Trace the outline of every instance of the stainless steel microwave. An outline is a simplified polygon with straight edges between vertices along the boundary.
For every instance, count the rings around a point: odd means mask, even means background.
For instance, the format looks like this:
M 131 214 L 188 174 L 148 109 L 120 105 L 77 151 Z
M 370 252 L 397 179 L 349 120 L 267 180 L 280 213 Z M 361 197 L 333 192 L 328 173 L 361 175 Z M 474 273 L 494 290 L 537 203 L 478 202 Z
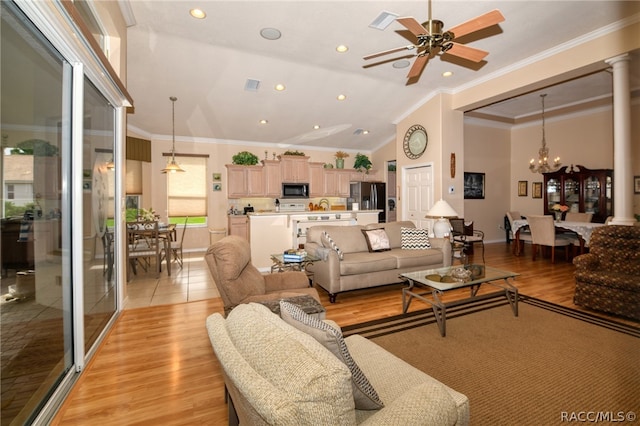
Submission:
M 282 183 L 282 198 L 309 198 L 309 183 Z

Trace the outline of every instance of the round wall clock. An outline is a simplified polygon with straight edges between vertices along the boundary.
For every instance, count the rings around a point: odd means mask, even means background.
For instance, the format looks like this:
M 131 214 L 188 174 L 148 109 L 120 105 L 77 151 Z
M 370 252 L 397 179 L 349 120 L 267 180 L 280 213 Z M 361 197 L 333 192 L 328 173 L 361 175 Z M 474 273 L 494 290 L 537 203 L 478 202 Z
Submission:
M 403 145 L 404 152 L 407 157 L 411 159 L 417 159 L 423 154 L 426 149 L 428 141 L 428 138 L 426 130 L 422 125 L 412 125 L 405 134 Z

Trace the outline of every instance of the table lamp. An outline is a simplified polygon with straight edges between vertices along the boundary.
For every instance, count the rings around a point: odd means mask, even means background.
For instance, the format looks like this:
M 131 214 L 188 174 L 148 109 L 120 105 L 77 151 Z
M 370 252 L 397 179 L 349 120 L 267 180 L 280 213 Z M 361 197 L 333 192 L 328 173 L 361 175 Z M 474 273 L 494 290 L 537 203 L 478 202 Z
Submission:
M 448 220 L 451 217 L 458 217 L 457 213 L 445 200 L 439 199 L 427 213 L 426 218 L 438 218 L 433 227 L 434 236 L 437 238 L 442 238 L 451 233 L 451 226 Z

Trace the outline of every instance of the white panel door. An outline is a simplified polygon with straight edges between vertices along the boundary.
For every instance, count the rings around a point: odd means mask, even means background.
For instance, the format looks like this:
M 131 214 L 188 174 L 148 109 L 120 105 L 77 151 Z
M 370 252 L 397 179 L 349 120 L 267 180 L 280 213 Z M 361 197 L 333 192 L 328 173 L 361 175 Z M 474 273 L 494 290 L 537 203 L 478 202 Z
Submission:
M 407 168 L 403 169 L 404 177 L 403 181 L 404 183 L 403 187 L 404 197 L 403 220 L 411 220 L 420 228 L 429 228 L 430 230 L 433 220 L 425 218 L 427 211 L 434 205 L 433 194 L 434 190 L 433 185 L 433 171 L 431 166 L 422 166 L 424 167 Z

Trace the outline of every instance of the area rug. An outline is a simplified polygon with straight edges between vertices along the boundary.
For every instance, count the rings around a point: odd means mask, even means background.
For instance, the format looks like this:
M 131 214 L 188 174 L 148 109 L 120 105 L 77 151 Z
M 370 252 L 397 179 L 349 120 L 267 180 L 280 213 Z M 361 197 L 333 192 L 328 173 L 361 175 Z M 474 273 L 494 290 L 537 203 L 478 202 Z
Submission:
M 519 316 L 515 318 L 508 303 L 502 298 L 456 308 L 447 314 L 447 337 L 441 337 L 430 310 L 395 317 L 344 328 L 344 334 L 362 334 L 405 361 L 467 396 L 470 401 L 472 425 L 547 425 L 588 422 L 602 424 L 636 424 L 635 416 L 640 413 L 640 328 L 604 320 L 524 296 L 519 304 Z

